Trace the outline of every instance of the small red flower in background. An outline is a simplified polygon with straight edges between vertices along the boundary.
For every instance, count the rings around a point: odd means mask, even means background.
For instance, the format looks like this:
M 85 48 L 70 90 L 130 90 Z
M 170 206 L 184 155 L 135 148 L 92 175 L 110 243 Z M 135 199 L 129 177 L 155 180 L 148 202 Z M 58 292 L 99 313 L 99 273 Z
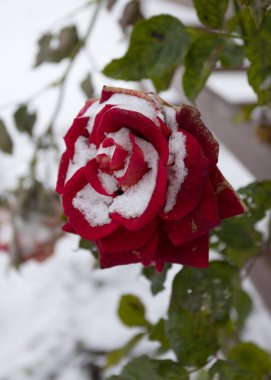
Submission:
M 196 108 L 186 105 L 175 107 L 168 104 L 155 94 L 117 88 L 104 87 L 100 99 L 89 100 L 77 116 L 65 137 L 66 149 L 61 160 L 56 191 L 62 196 L 64 211 L 68 221 L 64 227 L 64 231 L 76 233 L 85 239 L 94 241 L 99 249 L 100 264 L 102 268 L 139 262 L 148 265 L 155 263 L 157 269 L 161 270 L 166 262 L 202 267 L 208 267 L 209 231 L 220 223 L 221 219 L 243 213 L 244 209 L 242 202 L 216 166 L 218 158 L 218 143 L 200 119 L 200 114 Z

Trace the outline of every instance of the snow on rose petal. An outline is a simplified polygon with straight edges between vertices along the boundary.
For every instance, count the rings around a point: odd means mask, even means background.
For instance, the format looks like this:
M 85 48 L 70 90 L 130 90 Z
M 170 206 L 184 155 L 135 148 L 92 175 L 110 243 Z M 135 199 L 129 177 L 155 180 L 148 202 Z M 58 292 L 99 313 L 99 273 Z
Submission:
M 153 93 L 104 86 L 100 98 L 87 101 L 78 114 L 65 137 L 66 149 L 60 162 L 57 184 L 57 190 L 62 198 L 64 211 L 67 221 L 63 228 L 64 232 L 75 233 L 85 239 L 93 241 L 97 245 L 101 268 L 138 263 L 145 265 L 155 265 L 157 270 L 161 271 L 167 262 L 203 268 L 208 266 L 209 233 L 222 219 L 244 213 L 244 204 L 216 166 L 218 159 L 218 143 L 210 131 L 201 120 L 199 111 L 192 106 L 184 105 L 177 107 L 170 105 Z

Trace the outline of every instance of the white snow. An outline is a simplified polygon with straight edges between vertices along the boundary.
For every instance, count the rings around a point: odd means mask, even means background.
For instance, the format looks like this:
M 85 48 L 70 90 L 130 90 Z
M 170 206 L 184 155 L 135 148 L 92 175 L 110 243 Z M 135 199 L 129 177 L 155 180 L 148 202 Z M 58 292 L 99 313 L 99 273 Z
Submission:
M 111 223 L 111 219 L 109 215 L 109 205 L 113 202 L 111 197 L 100 194 L 93 189 L 88 183 L 84 188 L 77 193 L 73 200 L 73 206 L 77 209 L 83 214 L 85 218 L 92 227 L 100 226 Z
M 89 144 L 88 140 L 86 137 L 80 136 L 77 140 L 75 144 L 74 153 L 73 159 L 70 161 L 67 173 L 66 180 L 67 181 L 74 175 L 77 170 L 86 165 L 88 161 L 95 157 L 97 150 L 95 144 Z
M 106 193 L 113 194 L 118 188 L 118 183 L 116 179 L 113 175 L 108 174 L 99 169 L 98 172 L 98 177 L 100 180 L 104 189 L 108 192 Z
M 110 207 L 110 212 L 116 212 L 126 218 L 132 218 L 137 217 L 143 214 L 149 204 L 154 190 L 156 185 L 158 164 L 158 153 L 152 145 L 146 141 L 140 138 L 136 137 L 135 140 L 138 145 L 142 150 L 144 154 L 144 158 L 147 163 L 150 170 L 138 181 L 136 185 L 132 186 L 126 190 L 123 194 L 116 197 Z
M 176 118 L 176 110 L 172 107 L 164 105 L 162 106 L 162 110 L 164 117 L 165 122 L 170 129 L 171 129 L 172 133 L 177 132 L 179 126 L 178 125 Z
M 81 117 L 89 117 L 88 128 L 89 132 L 91 132 L 93 128 L 93 123 L 94 125 L 96 115 L 107 105 L 114 105 L 113 109 L 114 108 L 125 110 L 129 111 L 138 112 L 145 116 L 154 122 L 158 127 L 159 125 L 158 116 L 162 116 L 156 112 L 156 110 L 153 103 L 145 99 L 132 95 L 116 93 L 112 95 L 109 99 L 101 103 L 96 102 L 91 105 Z
M 166 203 L 164 208 L 164 212 L 170 212 L 174 207 L 176 203 L 177 195 L 181 189 L 181 185 L 188 174 L 188 170 L 185 166 L 184 160 L 186 155 L 186 144 L 185 146 L 186 139 L 185 135 L 180 131 L 178 131 L 178 124 L 176 118 L 176 110 L 172 107 L 164 105 L 162 108 L 163 115 L 166 123 L 171 130 L 171 134 L 169 140 L 169 157 L 167 169 L 167 177 L 168 183 L 167 188 Z
M 186 154 L 186 147 L 185 143 L 186 137 L 182 132 L 175 132 L 170 136 L 169 143 L 169 151 L 170 155 L 174 157 L 174 164 L 167 167 L 168 177 L 167 176 L 168 182 L 166 200 L 166 204 L 164 210 L 166 213 L 172 210 L 176 203 L 177 195 L 185 178 L 189 174 L 184 162 Z
M 119 145 L 129 153 L 131 153 L 132 149 L 132 143 L 130 138 L 129 135 L 131 132 L 132 131 L 127 128 L 122 127 L 124 128 L 122 128 L 116 132 L 107 133 L 107 135 L 106 136 L 113 139 L 115 143 Z

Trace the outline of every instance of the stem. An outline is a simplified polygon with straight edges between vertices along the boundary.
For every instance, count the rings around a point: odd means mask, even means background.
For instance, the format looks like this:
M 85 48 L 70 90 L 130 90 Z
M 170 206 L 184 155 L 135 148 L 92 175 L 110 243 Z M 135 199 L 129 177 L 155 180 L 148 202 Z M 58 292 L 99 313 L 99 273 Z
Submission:
M 59 85 L 59 80 L 56 80 L 49 83 L 35 92 L 30 95 L 27 99 L 23 100 L 12 101 L 8 103 L 4 104 L 0 106 L 0 111 L 10 107 L 18 106 L 21 104 L 25 104 L 29 103 L 33 100 L 40 96 L 44 93 L 50 89 Z
M 243 41 L 244 37 L 243 36 L 237 33 L 231 33 L 227 31 L 214 29 L 209 28 L 187 27 L 187 30 L 190 31 L 202 31 L 209 34 L 220 35 L 227 38 L 231 38 L 242 39 Z
M 68 77 L 74 64 L 80 50 L 85 46 L 88 39 L 96 23 L 100 9 L 102 4 L 102 0 L 97 0 L 97 4 L 84 37 L 76 44 L 71 54 L 70 61 L 60 81 L 60 86 L 59 93 L 55 108 L 54 110 L 47 129 L 45 133 L 46 136 L 52 136 L 52 130 L 54 122 L 58 115 L 63 104 L 65 92 L 65 89 Z
M 52 25 L 56 24 L 64 20 L 74 17 L 74 15 L 75 15 L 80 12 L 87 8 L 89 6 L 97 2 L 97 0 L 90 0 L 85 3 L 81 5 L 80 6 L 75 8 L 71 11 L 66 14 L 67 15 L 62 16 L 54 21 L 53 21 Z
M 38 139 L 32 159 L 30 163 L 30 174 L 32 178 L 35 178 L 35 172 L 37 160 L 37 156 L 40 149 L 43 145 L 44 141 L 47 145 L 50 141 L 50 146 L 53 146 L 54 144 L 53 126 L 56 119 L 60 111 L 64 101 L 66 87 L 68 78 L 71 71 L 75 62 L 76 58 L 81 50 L 86 44 L 91 33 L 96 23 L 98 16 L 103 0 L 95 0 L 96 5 L 97 4 L 92 16 L 84 37 L 75 45 L 73 50 L 71 53 L 70 60 L 67 67 L 58 83 L 59 87 L 59 92 L 55 106 L 47 128 L 43 135 Z M 45 140 L 49 137 L 49 141 Z M 92 1 L 88 3 L 95 3 Z

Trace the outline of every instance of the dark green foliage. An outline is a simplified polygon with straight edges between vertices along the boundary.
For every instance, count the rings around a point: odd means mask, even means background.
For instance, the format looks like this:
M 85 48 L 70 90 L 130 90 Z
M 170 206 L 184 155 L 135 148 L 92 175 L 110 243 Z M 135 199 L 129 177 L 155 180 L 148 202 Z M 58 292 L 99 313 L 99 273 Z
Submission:
M 198 16 L 201 22 L 206 25 L 213 28 L 220 28 L 223 26 L 225 13 L 227 9 L 228 5 L 228 0 L 193 0 Z
M 258 96 L 258 100 L 259 104 L 267 104 L 271 102 L 271 11 L 269 11 L 263 22 L 257 35 L 247 44 L 246 49 L 247 56 L 251 63 L 248 72 L 248 79 L 250 84 Z
M 85 95 L 87 99 L 92 98 L 94 95 L 94 87 L 92 81 L 91 75 L 89 74 L 87 74 L 85 78 L 82 81 L 80 85 L 82 90 Z
M 35 124 L 37 118 L 37 114 L 35 112 L 31 113 L 28 109 L 27 105 L 23 104 L 17 108 L 17 109 L 14 114 L 14 118 L 17 129 L 22 132 L 25 132 L 31 136 L 32 136 L 33 128 Z
M 151 341 L 155 341 L 159 342 L 161 346 L 160 347 L 159 352 L 168 351 L 166 350 L 170 349 L 170 344 L 167 336 L 165 330 L 165 321 L 164 319 L 160 319 L 157 324 L 153 325 L 149 327 L 149 338 Z
M 235 362 L 241 368 L 249 371 L 254 379 L 260 380 L 267 379 L 271 372 L 271 358 L 269 354 L 261 349 L 253 343 L 247 342 L 242 342 L 237 344 L 232 348 L 228 354 L 229 359 Z
M 178 308 L 174 305 L 169 308 L 169 315 L 166 327 L 167 334 L 172 348 L 177 356 L 180 365 L 201 367 L 205 364 L 210 356 L 215 354 L 219 347 L 217 336 L 217 332 L 213 325 L 211 329 L 208 316 L 203 312 L 194 313 L 184 308 Z
M 210 323 L 215 323 L 225 321 L 228 317 L 232 302 L 233 290 L 233 284 L 232 286 L 233 277 L 236 273 L 236 269 L 225 261 L 213 261 L 210 264 L 208 269 L 198 269 L 187 267 L 183 268 L 176 276 L 174 280 L 170 307 L 187 309 L 193 313 L 203 312 L 208 318 Z
M 149 325 L 148 321 L 145 318 L 145 308 L 139 298 L 131 294 L 122 295 L 119 305 L 118 311 L 119 317 L 124 324 L 129 327 L 141 326 L 145 327 Z
M 130 0 L 126 5 L 124 8 L 123 13 L 119 21 L 119 23 L 125 32 L 126 28 L 133 25 L 140 20 L 144 19 L 144 18 L 141 12 L 140 1 L 138 0 Z
M 123 358 L 127 357 L 132 350 L 144 336 L 146 334 L 144 333 L 139 333 L 132 338 L 123 346 L 119 348 L 113 350 L 108 354 L 107 358 L 106 367 L 114 366 L 115 365 L 120 362 Z
M 230 40 L 226 40 L 222 51 L 220 59 L 221 63 L 224 68 L 234 69 L 235 68 L 239 68 L 242 66 L 244 59 L 244 50 L 242 45 L 239 45 Z
M 185 369 L 178 364 L 170 360 L 152 360 L 146 356 L 142 356 L 132 361 L 125 366 L 120 376 L 112 376 L 107 380 L 172 380 L 188 380 L 189 377 Z
M 255 182 L 244 188 L 241 188 L 239 191 L 247 207 L 247 212 L 243 215 L 233 218 L 224 220 L 222 224 L 213 232 L 218 238 L 220 243 L 217 248 L 233 263 L 239 266 L 243 266 L 247 260 L 254 256 L 261 254 L 263 245 L 264 244 L 263 235 L 256 229 L 255 224 L 265 217 L 267 210 L 271 209 L 271 180 L 265 180 L 267 181 Z
M 223 254 L 233 263 L 241 267 L 246 263 L 246 261 L 252 257 L 261 253 L 262 234 L 256 230 L 253 222 L 248 218 L 244 215 L 239 217 L 224 220 L 220 226 L 214 231 L 220 242 L 219 250 Z
M 0 150 L 6 153 L 7 153 L 11 154 L 13 149 L 13 143 L 11 138 L 6 128 L 4 121 L 0 119 Z
M 71 58 L 79 50 L 80 46 L 80 40 L 77 31 L 76 26 L 72 25 L 62 28 L 59 33 L 54 35 L 50 33 L 45 34 L 40 38 L 38 42 L 39 46 L 39 50 L 36 59 L 35 67 L 41 64 L 45 62 L 59 63 L 60 61 L 66 58 Z
M 240 368 L 235 362 L 218 360 L 211 368 L 209 372 L 209 380 L 217 380 L 215 379 L 224 380 L 259 380 L 258 378 L 254 377 L 252 373 L 248 370 Z
M 264 17 L 264 15 L 269 5 L 270 6 L 271 5 L 271 1 L 269 0 L 238 0 L 240 4 L 244 5 L 248 7 L 249 7 L 251 14 L 254 19 L 256 26 L 259 27 Z
M 218 328 L 228 321 L 233 298 L 233 279 L 236 272 L 235 268 L 225 262 L 212 262 L 208 269 L 196 269 L 187 267 L 177 274 L 174 280 L 166 331 L 172 347 L 182 365 L 199 366 L 203 366 L 207 361 L 209 357 L 215 354 L 219 346 L 218 341 Z
M 150 282 L 151 286 L 151 291 L 153 295 L 155 295 L 164 290 L 164 283 L 166 279 L 167 273 L 167 271 L 171 268 L 171 264 L 166 264 L 162 272 L 157 272 L 156 270 L 153 266 L 145 267 L 143 268 L 142 273 Z
M 243 290 L 237 286 L 234 288 L 233 299 L 233 307 L 237 313 L 235 318 L 234 319 L 234 323 L 238 330 L 242 330 L 244 326 L 246 320 L 252 309 L 252 301 L 249 295 Z
M 164 88 L 168 85 L 169 79 L 175 67 L 182 62 L 185 53 L 189 42 L 189 36 L 183 24 L 177 19 L 171 16 L 165 15 L 155 16 L 149 19 L 138 22 L 133 29 L 131 36 L 129 49 L 123 57 L 112 61 L 103 70 L 104 74 L 113 78 L 118 79 L 131 80 L 135 81 L 144 78 L 149 78 L 154 80 L 159 88 Z
M 185 93 L 189 100 L 194 102 L 200 92 L 203 88 L 206 81 L 212 72 L 214 68 L 222 53 L 225 41 L 221 38 L 211 35 L 204 34 L 200 36 L 200 37 L 193 41 L 189 48 L 185 58 L 185 70 L 183 78 L 183 86 Z

